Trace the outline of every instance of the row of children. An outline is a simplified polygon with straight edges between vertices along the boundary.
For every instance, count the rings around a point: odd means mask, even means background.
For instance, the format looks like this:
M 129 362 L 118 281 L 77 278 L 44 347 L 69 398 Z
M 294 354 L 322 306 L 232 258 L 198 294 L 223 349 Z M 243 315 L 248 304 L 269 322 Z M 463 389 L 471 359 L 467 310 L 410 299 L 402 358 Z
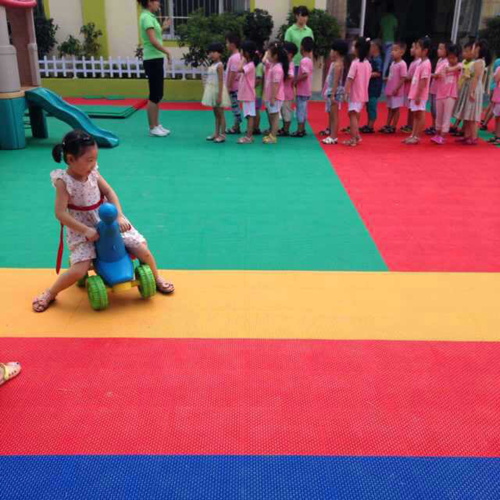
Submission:
M 312 95 L 313 62 L 312 57 L 314 42 L 309 36 L 302 39 L 300 50 L 301 58 L 300 65 L 295 67 L 293 61 L 298 52 L 296 45 L 290 42 L 271 44 L 263 55 L 254 42 L 246 41 L 241 44 L 238 35 L 230 34 L 225 41 L 230 54 L 225 77 L 222 59 L 224 47 L 221 43 L 211 44 L 207 49 L 212 64 L 209 68 L 202 101 L 203 105 L 213 108 L 215 117 L 215 132 L 206 139 L 218 143 L 226 142 L 226 134 L 240 134 L 242 120 L 240 105 L 247 123 L 246 135 L 238 140 L 238 144 L 251 144 L 254 140 L 254 135 L 260 135 L 260 112 L 264 103 L 267 112 L 270 126 L 264 133 L 263 143 L 268 144 L 276 144 L 278 136 L 304 137 L 308 102 Z M 292 119 L 292 103 L 296 98 L 298 130 L 291 134 L 290 129 Z M 226 130 L 224 109 L 231 107 L 234 118 L 234 125 Z M 279 127 L 280 115 L 283 119 L 283 128 Z
M 400 108 L 408 108 L 408 122 L 400 131 L 411 133 L 413 137 L 404 142 L 417 143 L 421 132 L 413 130 L 414 112 L 411 107 L 411 97 L 412 83 L 416 73 L 419 80 L 424 80 L 422 96 L 429 101 L 432 118 L 432 127 L 426 128 L 425 133 L 433 136 L 431 140 L 440 146 L 445 143 L 444 137 L 450 130 L 455 135 L 465 137 L 459 141 L 469 145 L 477 143 L 477 124 L 480 119 L 483 103 L 483 82 L 486 68 L 490 62 L 489 50 L 485 42 L 467 43 L 463 50 L 463 62 L 459 63 L 462 49 L 456 44 L 441 42 L 437 48 L 437 61 L 433 71 L 429 68 L 427 40 L 413 43 L 410 53 L 413 59 L 408 68 L 403 58 L 407 47 L 402 41 L 394 44 L 392 50 L 392 62 L 386 84 L 385 93 L 388 110 L 387 123 L 379 132 L 391 134 L 396 132 L 400 116 Z M 382 94 L 383 76 L 381 72 L 382 62 L 379 42 L 371 42 L 369 61 L 372 67 L 372 73 L 369 85 L 369 98 L 367 106 L 368 124 L 359 130 L 363 133 L 374 133 L 374 124 L 377 117 L 377 103 Z M 487 131 L 487 122 L 493 116 L 499 116 L 500 93 L 498 68 L 500 64 L 499 58 L 493 68 L 490 90 L 490 102 L 481 128 Z M 464 125 L 463 130 L 459 132 L 458 127 L 450 127 L 450 122 L 453 116 Z M 500 124 L 497 119 L 497 130 L 490 142 L 497 144 Z M 422 60 L 426 66 L 421 66 Z
M 271 128 L 265 133 L 264 144 L 275 144 L 278 136 L 304 137 L 307 118 L 307 104 L 312 95 L 313 60 L 314 40 L 308 37 L 302 39 L 300 66 L 294 68 L 293 61 L 299 49 L 291 42 L 271 44 L 261 61 L 259 51 L 253 42 L 244 42 L 241 46 L 238 36 L 230 35 L 227 39 L 227 47 L 231 54 L 227 66 L 226 78 L 221 60 L 224 49 L 221 43 L 209 46 L 209 56 L 212 61 L 202 103 L 213 108 L 216 122 L 215 133 L 206 139 L 218 143 L 224 142 L 226 134 L 240 134 L 241 118 L 240 103 L 248 123 L 246 135 L 238 140 L 240 144 L 252 144 L 254 135 L 260 134 L 260 111 L 264 102 Z M 396 132 L 402 108 L 408 108 L 408 122 L 402 130 L 411 134 L 402 142 L 413 145 L 419 144 L 425 127 L 426 108 L 429 101 L 434 126 L 424 132 L 433 134 L 432 143 L 443 145 L 453 117 L 463 124 L 460 141 L 466 145 L 476 145 L 478 138 L 478 124 L 481 119 L 484 93 L 483 78 L 490 59 L 488 45 L 483 41 L 465 44 L 461 63 L 462 50 L 457 44 L 440 43 L 437 51 L 438 59 L 434 72 L 429 57 L 432 42 L 428 36 L 413 43 L 410 53 L 413 59 L 408 68 L 403 58 L 406 52 L 406 43 L 396 42 L 392 49 L 392 61 L 385 87 L 388 115 L 387 123 L 380 132 L 391 134 Z M 382 61 L 378 43 L 360 37 L 354 44 L 351 63 L 348 42 L 339 39 L 333 42 L 330 56 L 331 62 L 323 91 L 330 125 L 322 132 L 324 144 L 337 144 L 339 132 L 339 113 L 344 103 L 347 103 L 350 125 L 346 130 L 352 136 L 343 144 L 354 147 L 362 142 L 360 133 L 373 133 L 377 112 L 377 105 L 383 89 Z M 489 111 L 496 119 L 496 132 L 490 142 L 498 145 L 500 134 L 500 68 L 494 74 Z M 233 128 L 225 129 L 224 108 L 231 106 L 235 121 Z M 296 98 L 298 130 L 290 135 L 292 103 Z M 366 106 L 368 114 L 368 125 L 359 127 L 362 109 Z M 280 114 L 283 119 L 283 128 L 279 128 Z

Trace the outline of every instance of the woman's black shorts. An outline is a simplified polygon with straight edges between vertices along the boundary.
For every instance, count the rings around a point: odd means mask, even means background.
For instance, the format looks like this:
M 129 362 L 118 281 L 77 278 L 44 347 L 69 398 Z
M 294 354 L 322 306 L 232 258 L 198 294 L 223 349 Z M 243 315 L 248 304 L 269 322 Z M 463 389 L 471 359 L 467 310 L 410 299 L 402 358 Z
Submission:
M 163 98 L 164 92 L 164 58 L 158 58 L 143 61 L 144 68 L 149 84 L 149 100 L 157 105 Z

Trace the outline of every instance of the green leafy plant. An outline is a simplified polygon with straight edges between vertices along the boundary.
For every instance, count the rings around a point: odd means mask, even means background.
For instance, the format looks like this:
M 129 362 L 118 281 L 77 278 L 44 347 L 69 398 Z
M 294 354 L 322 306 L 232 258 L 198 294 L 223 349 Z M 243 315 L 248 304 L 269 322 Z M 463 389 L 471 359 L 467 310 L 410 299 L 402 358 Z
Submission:
M 38 50 L 38 56 L 40 59 L 49 54 L 56 45 L 57 44 L 56 37 L 56 33 L 59 27 L 55 24 L 53 19 L 48 19 L 43 15 L 36 15 L 34 19 L 35 28 Z
M 80 41 L 71 35 L 69 35 L 67 39 L 58 46 L 59 55 L 60 57 L 65 56 L 70 56 L 81 57 L 83 53 L 82 45 Z
M 98 40 L 104 33 L 100 30 L 96 30 L 96 25 L 93 23 L 89 23 L 81 27 L 80 32 L 84 37 L 84 41 L 82 47 L 82 51 L 85 58 L 95 57 L 99 55 L 101 45 Z
M 500 16 L 492 17 L 486 20 L 486 28 L 480 31 L 480 37 L 487 40 L 493 53 L 498 57 L 500 56 Z
M 235 13 L 226 13 L 219 15 L 215 14 L 206 17 L 204 10 L 200 9 L 191 14 L 186 22 L 178 27 L 176 32 L 179 37 L 179 47 L 188 47 L 188 52 L 183 56 L 183 60 L 187 63 L 195 67 L 208 64 L 208 57 L 207 48 L 209 44 L 219 42 L 224 44 L 226 34 L 233 32 L 239 33 L 243 38 L 243 29 L 245 18 L 245 14 Z
M 314 34 L 315 45 L 314 54 L 315 58 L 323 57 L 327 57 L 330 51 L 333 40 L 340 37 L 340 29 L 338 21 L 332 16 L 325 11 L 320 9 L 313 9 L 310 13 L 308 25 L 312 30 Z M 279 32 L 279 39 L 283 40 L 285 35 L 286 30 L 296 22 L 295 15 L 291 12 L 290 12 L 287 19 L 287 24 L 281 26 Z
M 144 49 L 142 45 L 137 45 L 136 48 L 135 53 L 135 57 L 142 60 L 144 55 Z
M 274 25 L 272 17 L 266 10 L 256 9 L 252 12 L 248 12 L 244 15 L 243 34 L 245 39 L 254 41 L 261 49 L 270 38 L 273 30 Z

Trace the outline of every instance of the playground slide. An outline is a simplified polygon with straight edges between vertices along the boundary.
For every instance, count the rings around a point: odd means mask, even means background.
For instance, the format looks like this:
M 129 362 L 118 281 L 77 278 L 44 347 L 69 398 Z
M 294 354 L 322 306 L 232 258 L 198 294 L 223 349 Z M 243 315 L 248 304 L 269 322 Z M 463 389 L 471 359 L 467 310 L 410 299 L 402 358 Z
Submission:
M 32 90 L 26 91 L 25 95 L 28 103 L 41 108 L 52 114 L 56 118 L 66 123 L 75 129 L 82 129 L 94 137 L 99 146 L 111 148 L 118 146 L 119 142 L 118 137 L 111 133 L 96 126 L 85 113 L 78 108 L 65 102 L 59 95 L 46 88 L 37 88 Z

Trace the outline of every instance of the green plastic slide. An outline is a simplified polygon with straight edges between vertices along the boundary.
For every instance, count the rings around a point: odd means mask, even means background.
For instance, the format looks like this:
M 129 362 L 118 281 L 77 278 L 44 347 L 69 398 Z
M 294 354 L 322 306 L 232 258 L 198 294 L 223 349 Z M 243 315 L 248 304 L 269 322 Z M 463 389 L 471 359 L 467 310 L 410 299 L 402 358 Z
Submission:
M 112 148 L 118 146 L 119 142 L 118 137 L 111 133 L 96 126 L 85 113 L 76 107 L 67 103 L 57 94 L 45 88 L 37 88 L 26 92 L 26 98 L 31 106 L 35 106 L 43 109 L 58 119 L 66 123 L 75 129 L 82 129 L 94 137 L 100 147 Z

